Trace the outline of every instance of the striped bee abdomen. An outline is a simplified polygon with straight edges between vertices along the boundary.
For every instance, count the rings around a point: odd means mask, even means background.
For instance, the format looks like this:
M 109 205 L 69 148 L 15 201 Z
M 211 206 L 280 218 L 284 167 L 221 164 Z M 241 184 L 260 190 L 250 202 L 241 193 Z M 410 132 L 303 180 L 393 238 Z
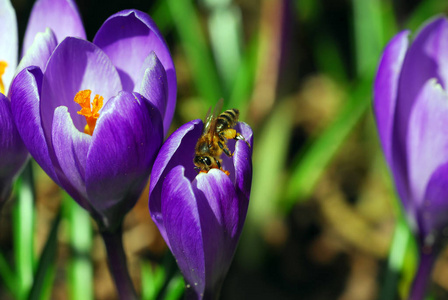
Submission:
M 223 130 L 234 127 L 238 121 L 239 114 L 239 110 L 234 108 L 225 111 L 218 116 L 216 126 L 216 130 L 218 133 Z

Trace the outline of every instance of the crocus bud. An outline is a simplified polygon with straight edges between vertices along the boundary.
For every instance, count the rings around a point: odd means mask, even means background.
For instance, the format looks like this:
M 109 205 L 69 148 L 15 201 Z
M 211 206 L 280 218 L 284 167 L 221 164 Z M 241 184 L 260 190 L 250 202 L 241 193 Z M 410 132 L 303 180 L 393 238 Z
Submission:
M 252 130 L 247 124 L 239 122 L 235 129 L 247 140 L 229 140 L 228 144 L 232 157 L 222 154 L 222 167 L 228 174 L 219 169 L 212 169 L 206 173 L 197 171 L 193 162 L 195 155 L 195 146 L 203 130 L 202 120 L 194 120 L 182 126 L 169 137 L 162 147 L 156 159 L 150 181 L 149 211 L 152 217 L 173 254 L 186 282 L 186 294 L 188 299 L 212 299 L 216 298 L 229 268 L 242 230 L 248 208 L 252 176 L 252 146 Z
M 374 108 L 378 131 L 386 160 L 394 177 L 395 185 L 410 224 L 417 237 L 420 255 L 420 262 L 411 294 L 409 299 L 423 299 L 433 263 L 441 247 L 442 232 L 448 225 L 448 98 L 447 90 L 448 82 L 448 66 L 446 56 L 448 49 L 448 22 L 446 18 L 438 17 L 425 24 L 410 43 L 408 31 L 404 31 L 395 36 L 387 46 L 381 59 L 375 81 L 374 92 Z

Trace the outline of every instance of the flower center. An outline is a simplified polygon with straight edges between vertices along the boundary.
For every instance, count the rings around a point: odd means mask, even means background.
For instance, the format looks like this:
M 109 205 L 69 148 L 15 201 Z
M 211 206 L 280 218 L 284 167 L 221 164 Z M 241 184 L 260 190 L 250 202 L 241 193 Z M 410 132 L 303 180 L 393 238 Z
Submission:
M 5 88 L 2 78 L 3 74 L 4 76 L 5 70 L 8 65 L 5 61 L 0 61 L 0 93 L 5 94 Z
M 85 116 L 87 123 L 84 129 L 84 133 L 92 135 L 95 128 L 96 122 L 99 116 L 99 111 L 103 105 L 103 97 L 96 94 L 91 106 L 90 100 L 91 90 L 83 90 L 78 92 L 75 96 L 74 101 L 80 105 L 82 109 L 76 113 Z

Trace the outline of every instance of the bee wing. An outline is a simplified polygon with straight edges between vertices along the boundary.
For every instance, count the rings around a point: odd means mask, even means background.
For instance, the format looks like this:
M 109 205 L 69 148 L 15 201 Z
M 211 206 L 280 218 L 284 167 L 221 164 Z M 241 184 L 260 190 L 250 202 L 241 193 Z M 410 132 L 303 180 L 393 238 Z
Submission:
M 216 119 L 221 112 L 222 111 L 223 103 L 223 98 L 220 98 L 215 106 L 215 107 L 213 111 L 213 117 Z
M 207 112 L 206 116 L 204 120 L 204 127 L 203 131 L 204 133 L 208 131 L 208 127 L 209 128 L 213 117 L 211 112 L 211 108 L 210 106 Z
M 220 113 L 221 110 L 223 105 L 223 98 L 219 99 L 213 111 L 213 113 L 211 113 L 211 106 L 209 109 L 205 118 L 204 124 L 205 124 L 203 133 L 212 132 L 213 132 L 215 128 L 217 118 Z

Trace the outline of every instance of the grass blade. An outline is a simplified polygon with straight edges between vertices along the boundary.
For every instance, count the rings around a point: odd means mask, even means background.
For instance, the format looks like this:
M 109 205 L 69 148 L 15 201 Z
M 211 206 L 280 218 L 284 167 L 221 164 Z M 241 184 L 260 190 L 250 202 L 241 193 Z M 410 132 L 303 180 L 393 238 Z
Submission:
M 14 233 L 14 251 L 17 276 L 18 299 L 23 299 L 27 296 L 33 283 L 33 270 L 35 262 L 34 253 L 34 200 L 35 196 L 32 167 L 31 162 L 28 162 L 23 171 L 16 184 L 17 198 L 13 211 Z
M 35 276 L 35 280 L 31 289 L 28 299 L 32 300 L 43 299 L 50 299 L 51 293 L 52 283 L 54 279 L 56 270 L 56 266 L 57 242 L 57 234 L 61 218 L 61 212 L 59 212 L 54 221 L 47 240 L 40 258 Z
M 64 213 L 68 221 L 68 233 L 71 252 L 71 256 L 68 267 L 69 289 L 70 299 L 75 300 L 86 300 L 93 299 L 93 269 L 90 255 L 92 244 L 92 227 L 89 213 L 79 206 L 69 195 L 64 192 Z
M 166 1 L 157 1 L 153 10 L 149 13 L 152 18 L 157 25 L 159 29 L 162 33 L 164 35 L 173 28 L 174 25 L 171 16 L 168 5 Z
M 2 278 L 3 282 L 8 290 L 13 294 L 15 298 L 19 298 L 19 292 L 17 284 L 16 285 L 17 280 L 16 276 L 2 253 L 0 253 L 0 277 Z
M 248 213 L 247 219 L 241 240 L 240 254 L 246 266 L 250 266 L 254 267 L 261 265 L 265 258 L 266 250 L 260 239 L 260 235 L 272 222 L 276 216 L 284 180 L 284 170 L 286 163 L 293 124 L 294 110 L 291 105 L 291 101 L 286 100 L 279 103 L 262 128 L 259 132 L 257 136 L 256 144 L 254 148 L 253 161 L 258 163 L 253 165 L 254 170 L 250 204 L 250 213 Z
M 174 0 L 167 0 L 171 15 L 174 21 L 175 28 L 178 33 L 189 64 L 191 68 L 194 82 L 199 93 L 205 103 L 209 106 L 215 105 L 219 98 L 225 97 L 220 85 L 220 80 L 217 71 L 201 27 L 197 13 L 191 0 L 180 1 Z
M 361 80 L 349 94 L 351 95 L 339 114 L 330 126 L 323 131 L 319 136 L 306 147 L 305 151 L 297 156 L 295 162 L 289 182 L 287 183 L 285 200 L 281 207 L 288 212 L 296 202 L 306 199 L 311 195 L 315 186 L 321 175 L 344 141 L 363 115 L 371 105 L 370 99 L 372 83 L 372 78 L 368 77 Z
M 377 62 L 383 46 L 383 37 L 382 18 L 381 1 L 375 0 L 352 0 L 353 9 L 354 25 L 356 56 L 356 63 L 358 75 L 367 74 L 375 70 Z
M 168 300 L 176 300 L 180 299 L 184 292 L 185 284 L 183 277 L 180 274 L 173 277 L 168 284 L 166 291 L 165 298 L 163 299 Z
M 237 107 L 244 111 L 246 105 L 249 101 L 255 80 L 256 70 L 258 59 L 258 36 L 249 43 L 245 50 L 242 60 L 235 77 L 236 77 L 234 84 L 231 90 L 229 99 L 227 107 L 230 108 Z M 242 110 L 241 114 L 244 115 L 245 114 Z
M 142 300 L 156 300 L 159 294 L 163 287 L 164 283 L 166 279 L 166 273 L 163 267 L 158 265 L 151 266 L 151 262 L 147 261 L 142 261 L 141 267 L 142 277 Z
M 228 5 L 228 3 L 223 3 L 219 1 L 210 1 L 209 5 L 211 12 L 208 22 L 209 34 L 214 57 L 226 91 L 230 91 L 232 86 L 235 84 L 235 70 L 239 69 L 241 62 L 242 35 L 241 22 L 241 12 L 237 6 L 233 5 Z

